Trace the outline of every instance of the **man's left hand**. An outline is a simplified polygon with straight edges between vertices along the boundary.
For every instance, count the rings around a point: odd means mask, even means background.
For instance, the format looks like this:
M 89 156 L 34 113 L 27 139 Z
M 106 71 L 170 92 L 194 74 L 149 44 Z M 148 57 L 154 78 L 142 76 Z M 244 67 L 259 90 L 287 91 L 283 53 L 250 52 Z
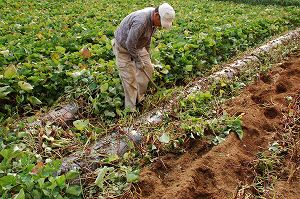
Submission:
M 145 66 L 143 62 L 136 62 L 136 67 L 141 70 L 145 68 Z

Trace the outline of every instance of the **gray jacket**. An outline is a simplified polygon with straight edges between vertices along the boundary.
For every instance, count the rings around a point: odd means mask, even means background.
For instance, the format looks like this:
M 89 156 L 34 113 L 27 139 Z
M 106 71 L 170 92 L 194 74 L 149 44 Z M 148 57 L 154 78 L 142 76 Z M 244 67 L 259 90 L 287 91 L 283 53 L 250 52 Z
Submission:
M 141 62 L 141 59 L 138 53 L 138 49 L 146 48 L 149 53 L 151 38 L 156 29 L 153 24 L 151 20 L 151 15 L 155 8 L 144 8 L 146 9 L 136 11 L 130 14 L 124 18 L 119 26 L 115 32 L 115 39 L 118 44 L 122 47 L 128 50 L 132 58 L 136 62 Z

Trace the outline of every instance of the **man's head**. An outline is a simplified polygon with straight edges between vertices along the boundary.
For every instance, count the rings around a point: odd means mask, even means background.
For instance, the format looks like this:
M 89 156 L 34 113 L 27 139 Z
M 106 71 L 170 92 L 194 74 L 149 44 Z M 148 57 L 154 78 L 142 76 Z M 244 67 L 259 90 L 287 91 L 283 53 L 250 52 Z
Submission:
M 152 16 L 152 18 L 153 24 L 157 27 L 162 27 L 168 29 L 170 29 L 172 25 L 172 23 L 175 17 L 175 12 L 173 8 L 167 3 L 163 3 L 163 4 L 156 8 Z

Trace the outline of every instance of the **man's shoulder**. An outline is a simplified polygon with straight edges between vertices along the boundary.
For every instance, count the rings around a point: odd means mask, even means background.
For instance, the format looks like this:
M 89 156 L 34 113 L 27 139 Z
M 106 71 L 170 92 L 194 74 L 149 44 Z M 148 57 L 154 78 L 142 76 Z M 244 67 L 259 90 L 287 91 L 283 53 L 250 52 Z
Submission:
M 141 10 L 138 10 L 130 14 L 130 15 L 142 18 L 146 17 L 150 12 L 154 11 L 155 8 L 151 7 L 148 7 Z
M 136 11 L 139 12 L 143 12 L 148 13 L 156 9 L 153 7 L 147 7 L 141 10 Z
M 138 11 L 133 12 L 125 17 L 122 21 L 121 24 L 118 29 L 123 29 L 123 27 L 127 28 L 133 24 L 133 23 L 138 25 L 145 26 L 147 24 L 148 24 L 150 13 L 156 9 L 152 7 L 148 7 L 141 10 L 136 10 Z

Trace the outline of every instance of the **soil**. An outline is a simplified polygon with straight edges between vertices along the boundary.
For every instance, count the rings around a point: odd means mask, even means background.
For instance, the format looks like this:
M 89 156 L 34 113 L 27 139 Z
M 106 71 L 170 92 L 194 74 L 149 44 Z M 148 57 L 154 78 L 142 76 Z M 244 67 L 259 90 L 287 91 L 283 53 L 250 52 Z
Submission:
M 245 198 L 243 197 L 237 197 L 238 188 L 242 185 L 251 184 L 254 178 L 254 170 L 252 165 L 253 161 L 257 159 L 257 153 L 263 151 L 267 150 L 271 143 L 278 137 L 277 134 L 282 132 L 285 124 L 283 119 L 288 110 L 288 101 L 286 97 L 300 95 L 300 52 L 288 58 L 284 63 L 280 64 L 267 74 L 260 75 L 257 81 L 245 88 L 239 96 L 231 100 L 226 104 L 225 109 L 231 114 L 244 114 L 242 118 L 243 122 L 244 137 L 242 141 L 233 133 L 228 136 L 225 141 L 217 146 L 211 146 L 208 142 L 201 140 L 194 140 L 187 145 L 186 151 L 183 155 L 173 154 L 167 154 L 161 157 L 155 162 L 143 169 L 141 175 L 141 180 L 137 188 L 139 195 L 135 198 L 156 199 L 193 199 L 191 198 L 203 199 Z M 286 198 L 293 199 L 300 198 L 300 171 L 296 170 L 291 181 L 287 182 L 287 178 L 279 178 L 274 185 L 274 191 L 276 194 L 276 198 Z

